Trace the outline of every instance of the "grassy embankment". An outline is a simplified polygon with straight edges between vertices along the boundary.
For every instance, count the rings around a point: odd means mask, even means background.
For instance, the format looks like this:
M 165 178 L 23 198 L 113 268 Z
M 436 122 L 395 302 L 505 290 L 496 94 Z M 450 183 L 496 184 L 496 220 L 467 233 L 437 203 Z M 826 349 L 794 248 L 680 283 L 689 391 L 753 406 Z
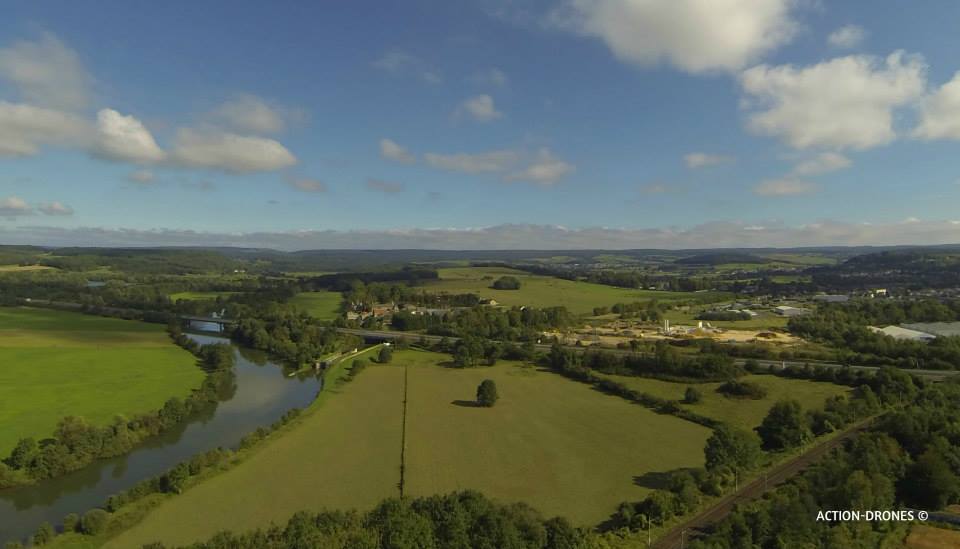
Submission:
M 607 518 L 621 501 L 642 499 L 651 489 L 643 479 L 677 468 L 702 466 L 702 449 L 710 430 L 673 417 L 658 414 L 561 377 L 512 362 L 466 370 L 443 368 L 447 356 L 419 351 L 397 352 L 391 365 L 370 365 L 356 380 L 337 389 L 337 395 L 244 460 L 241 464 L 159 504 L 142 522 L 111 540 L 105 547 L 135 547 L 154 540 L 180 544 L 208 537 L 221 529 L 247 529 L 284 520 L 300 509 L 343 508 L 367 509 L 384 497 L 396 495 L 399 476 L 403 367 L 409 366 L 406 493 L 416 496 L 472 487 L 503 501 L 525 500 L 547 515 L 563 514 L 579 524 L 594 524 Z M 490 409 L 470 406 L 480 380 L 495 379 L 502 398 Z M 236 493 L 252 494 L 238 500 Z
M 45 438 L 52 435 L 58 420 L 67 415 L 80 416 L 95 424 L 106 424 L 118 414 L 132 415 L 157 410 L 172 396 L 185 396 L 202 382 L 204 374 L 195 364 L 194 357 L 172 343 L 160 325 L 91 316 L 70 312 L 25 308 L 0 308 L 0 403 L 0 456 L 6 456 L 20 437 Z

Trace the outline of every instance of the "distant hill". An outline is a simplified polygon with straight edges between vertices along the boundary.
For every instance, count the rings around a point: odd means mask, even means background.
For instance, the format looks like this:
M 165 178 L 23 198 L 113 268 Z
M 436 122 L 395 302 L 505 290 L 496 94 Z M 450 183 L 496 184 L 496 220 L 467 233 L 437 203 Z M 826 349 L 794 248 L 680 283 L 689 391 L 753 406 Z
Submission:
M 714 253 L 705 253 L 679 259 L 675 261 L 676 264 L 689 265 L 716 265 L 734 263 L 757 264 L 764 264 L 772 262 L 769 259 L 751 254 L 739 252 L 718 252 Z

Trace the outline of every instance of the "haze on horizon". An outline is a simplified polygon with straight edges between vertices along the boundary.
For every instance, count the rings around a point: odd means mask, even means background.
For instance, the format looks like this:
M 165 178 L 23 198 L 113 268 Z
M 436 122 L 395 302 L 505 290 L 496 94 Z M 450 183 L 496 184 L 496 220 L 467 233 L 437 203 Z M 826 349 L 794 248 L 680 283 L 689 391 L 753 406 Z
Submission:
M 455 5 L 439 1 L 316 3 L 209 2 L 191 6 L 118 2 L 50 4 L 13 0 L 0 21 L 0 243 L 66 246 L 247 246 L 290 250 L 332 248 L 535 249 L 594 249 L 936 244 L 960 243 L 960 168 L 960 67 L 951 41 L 960 4 L 939 0 L 904 7 L 891 1 L 830 3 L 794 0 L 564 0 L 560 2 L 484 0 Z

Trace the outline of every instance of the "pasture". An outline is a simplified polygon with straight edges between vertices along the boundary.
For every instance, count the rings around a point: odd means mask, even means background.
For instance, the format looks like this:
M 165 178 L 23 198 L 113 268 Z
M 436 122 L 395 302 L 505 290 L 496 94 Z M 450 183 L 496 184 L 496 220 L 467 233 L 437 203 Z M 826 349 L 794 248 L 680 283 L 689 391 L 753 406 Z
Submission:
M 906 539 L 905 546 L 908 549 L 939 549 L 951 547 L 960 547 L 960 531 L 921 524 L 914 524 L 911 528 L 909 534 Z
M 226 298 L 239 292 L 225 291 L 186 291 L 169 294 L 170 300 L 174 302 L 181 300 L 189 301 L 206 300 L 215 300 L 220 297 Z
M 161 325 L 92 316 L 70 312 L 25 308 L 0 308 L 0 403 L 0 456 L 6 456 L 20 437 L 33 437 L 39 439 L 50 436 L 59 420 L 66 415 L 80 416 L 95 424 L 106 424 L 118 414 L 131 415 L 159 409 L 171 396 L 185 396 L 202 382 L 204 374 L 195 364 L 194 357 L 171 342 Z
M 294 306 L 321 320 L 333 320 L 339 315 L 340 305 L 343 299 L 340 293 L 327 291 L 318 291 L 314 292 L 302 292 L 296 295 L 290 302 Z
M 664 302 L 681 301 L 708 302 L 721 300 L 727 295 L 720 292 L 675 292 L 651 290 L 629 289 L 531 274 L 520 270 L 500 267 L 458 267 L 439 269 L 440 280 L 429 282 L 422 287 L 428 291 L 454 293 L 474 293 L 484 298 L 491 298 L 505 306 L 527 306 L 539 308 L 554 306 L 564 306 L 574 314 L 590 314 L 595 307 L 610 306 L 619 303 L 656 300 Z M 497 290 L 489 287 L 495 279 L 504 275 L 514 276 L 521 280 L 521 288 L 517 290 Z
M 696 413 L 746 429 L 752 429 L 760 424 L 769 410 L 777 401 L 789 398 L 799 401 L 804 409 L 820 408 L 827 398 L 848 392 L 849 388 L 831 383 L 777 377 L 772 375 L 748 375 L 739 379 L 757 384 L 767 389 L 767 396 L 759 400 L 729 398 L 716 390 L 722 383 L 706 383 L 696 384 L 676 383 L 654 379 L 637 377 L 608 375 L 607 377 L 622 383 L 632 389 L 648 393 L 661 398 L 678 401 L 682 400 L 687 387 L 692 386 L 699 390 L 703 396 L 702 401 L 695 404 L 681 404 L 682 407 Z
M 472 487 L 504 502 L 526 501 L 547 515 L 565 515 L 578 524 L 594 524 L 608 518 L 621 501 L 640 499 L 651 490 L 648 479 L 675 468 L 702 466 L 702 449 L 710 431 L 702 426 L 653 412 L 579 383 L 514 362 L 503 361 L 496 366 L 462 370 L 444 367 L 447 355 L 411 350 L 396 352 L 390 365 L 371 364 L 354 381 L 334 387 L 299 423 L 266 444 L 234 468 L 159 504 L 142 522 L 109 542 L 107 548 L 139 547 L 146 542 L 185 543 L 208 537 L 222 529 L 247 529 L 285 520 L 298 509 L 347 508 L 368 509 L 384 497 L 398 495 L 405 365 L 409 368 L 406 455 L 406 492 L 411 497 Z M 501 398 L 494 408 L 472 407 L 477 384 L 487 378 L 496 380 Z M 236 493 L 255 494 L 238 500 Z

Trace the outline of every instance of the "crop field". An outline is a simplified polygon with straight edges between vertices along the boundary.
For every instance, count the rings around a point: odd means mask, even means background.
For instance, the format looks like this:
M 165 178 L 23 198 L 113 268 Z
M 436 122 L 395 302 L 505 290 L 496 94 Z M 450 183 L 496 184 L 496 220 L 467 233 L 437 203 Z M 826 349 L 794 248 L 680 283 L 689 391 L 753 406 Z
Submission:
M 406 455 L 406 494 L 415 496 L 475 487 L 503 502 L 526 501 L 547 515 L 563 514 L 578 524 L 594 524 L 607 518 L 621 501 L 640 499 L 651 490 L 648 479 L 675 468 L 702 466 L 702 449 L 710 431 L 702 426 L 653 412 L 553 374 L 511 362 L 465 370 L 445 368 L 446 355 L 417 351 L 400 351 L 389 365 L 371 365 L 353 381 L 333 389 L 327 400 L 300 423 L 267 444 L 239 465 L 161 504 L 140 523 L 107 544 L 109 548 L 137 547 L 157 539 L 169 544 L 191 542 L 225 529 L 249 529 L 285 519 L 300 509 L 343 508 L 368 509 L 382 498 L 398 494 L 404 367 L 409 367 Z M 493 409 L 472 406 L 480 380 L 495 379 L 501 398 Z M 256 494 L 238 499 L 236 493 Z
M 910 533 L 906 539 L 905 547 L 908 549 L 940 549 L 950 547 L 960 547 L 960 531 L 950 529 L 933 527 L 921 524 L 916 524 L 911 527 Z
M 683 408 L 714 419 L 726 422 L 745 429 L 751 429 L 759 425 L 773 404 L 780 400 L 789 398 L 799 401 L 805 409 L 821 408 L 827 398 L 846 393 L 849 389 L 843 386 L 830 383 L 784 378 L 771 375 L 748 375 L 739 379 L 753 382 L 767 389 L 767 397 L 758 400 L 729 398 L 715 390 L 721 383 L 684 384 L 646 378 L 610 375 L 605 376 L 620 382 L 635 390 L 646 392 L 661 398 L 679 401 L 683 399 L 686 388 L 692 386 L 699 390 L 703 396 L 702 401 L 695 404 L 680 404 Z
M 539 308 L 554 306 L 564 306 L 574 314 L 589 314 L 596 307 L 640 301 L 696 301 L 705 302 L 721 300 L 726 296 L 720 292 L 676 292 L 620 288 L 584 282 L 576 282 L 552 277 L 535 275 L 514 269 L 495 267 L 440 268 L 440 280 L 428 283 L 423 288 L 433 291 L 452 293 L 474 293 L 484 298 L 491 298 L 506 306 L 529 306 Z M 521 288 L 517 290 L 497 290 L 490 287 L 494 280 L 503 275 L 516 276 L 521 282 Z
M 69 312 L 24 308 L 0 308 L 0 452 L 0 456 L 6 456 L 19 438 L 30 436 L 38 439 L 50 436 L 59 420 L 66 415 L 80 416 L 95 424 L 105 424 L 118 414 L 130 415 L 159 409 L 171 396 L 185 396 L 202 382 L 204 374 L 195 364 L 194 357 L 172 343 L 160 325 L 98 317 Z
M 200 300 L 214 300 L 220 297 L 226 298 L 239 292 L 223 291 L 187 291 L 185 292 L 179 292 L 168 295 L 172 302 L 175 302 L 181 300 L 193 301 Z
M 340 304 L 343 299 L 340 293 L 336 292 L 322 291 L 315 292 L 303 292 L 298 294 L 291 300 L 291 304 L 305 311 L 313 317 L 323 320 L 330 320 L 334 319 L 338 316 Z

